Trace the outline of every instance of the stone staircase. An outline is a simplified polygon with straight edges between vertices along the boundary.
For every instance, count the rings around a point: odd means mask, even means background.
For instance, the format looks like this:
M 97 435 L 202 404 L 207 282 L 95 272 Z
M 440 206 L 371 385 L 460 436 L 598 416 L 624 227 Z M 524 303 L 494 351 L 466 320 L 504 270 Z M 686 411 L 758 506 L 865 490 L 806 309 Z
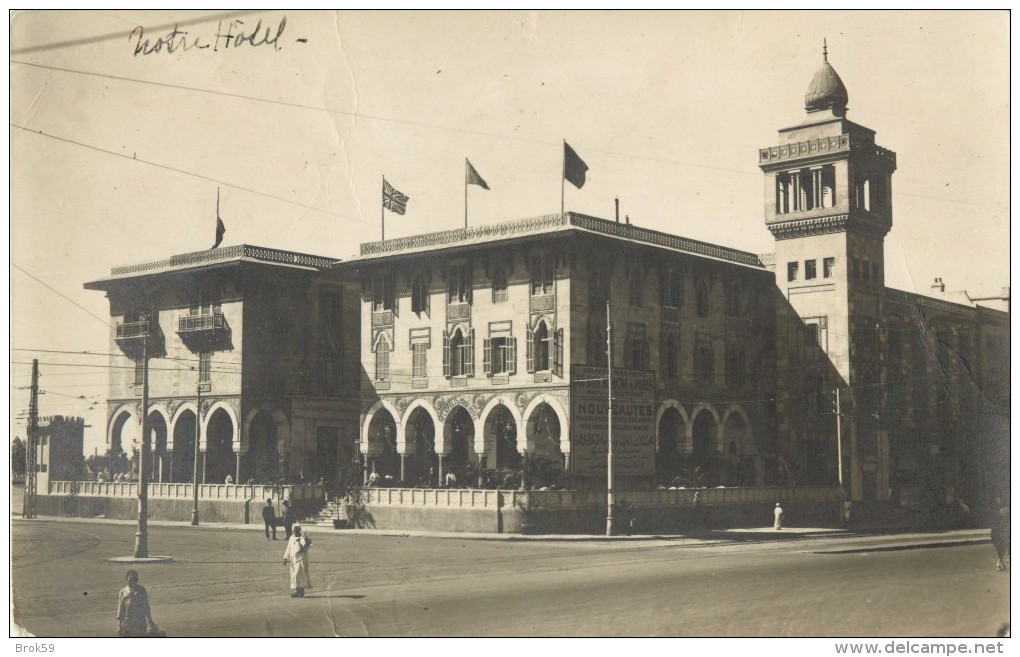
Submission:
M 334 519 L 340 518 L 342 519 L 346 518 L 338 501 L 334 500 L 325 504 L 316 514 L 303 517 L 299 522 L 304 525 L 323 525 L 332 527 Z

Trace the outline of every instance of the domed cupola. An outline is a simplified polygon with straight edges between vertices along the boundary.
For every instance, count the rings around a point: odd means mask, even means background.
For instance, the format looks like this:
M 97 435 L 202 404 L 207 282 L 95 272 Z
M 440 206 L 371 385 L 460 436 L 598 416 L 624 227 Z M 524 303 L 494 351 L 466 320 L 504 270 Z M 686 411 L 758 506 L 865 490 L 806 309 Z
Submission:
M 805 108 L 809 113 L 831 109 L 834 116 L 843 117 L 847 113 L 848 94 L 847 89 L 833 67 L 827 62 L 827 46 L 823 44 L 823 64 L 816 72 L 805 94 Z

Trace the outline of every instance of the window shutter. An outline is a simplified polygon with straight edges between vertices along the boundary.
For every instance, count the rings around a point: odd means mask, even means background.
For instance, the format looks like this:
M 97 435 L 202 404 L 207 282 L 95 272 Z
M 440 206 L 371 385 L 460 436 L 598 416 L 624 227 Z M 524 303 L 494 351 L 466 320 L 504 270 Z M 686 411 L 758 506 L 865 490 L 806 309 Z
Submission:
M 444 330 L 443 335 L 443 371 L 444 377 L 449 378 L 451 375 L 450 367 L 451 363 L 450 355 L 450 336 L 448 332 Z
M 660 361 L 659 368 L 661 376 L 666 376 L 668 373 L 668 335 L 665 330 L 660 329 L 660 340 L 659 344 L 660 352 Z
M 554 347 L 554 364 L 553 373 L 557 376 L 563 378 L 563 359 L 564 335 L 564 329 L 560 328 L 555 332 Z
M 492 358 L 491 338 L 483 338 L 483 367 L 485 375 L 490 376 L 492 375 L 492 369 L 491 364 Z
M 648 340 L 641 341 L 641 369 L 649 369 L 649 351 Z
M 528 326 L 526 334 L 526 366 L 527 372 L 531 373 L 535 371 L 534 342 L 534 331 Z
M 464 375 L 472 377 L 475 375 L 474 366 L 474 328 L 468 330 L 465 341 L 464 356 Z
M 508 338 L 506 342 L 507 356 L 507 374 L 511 375 L 516 374 L 516 338 Z

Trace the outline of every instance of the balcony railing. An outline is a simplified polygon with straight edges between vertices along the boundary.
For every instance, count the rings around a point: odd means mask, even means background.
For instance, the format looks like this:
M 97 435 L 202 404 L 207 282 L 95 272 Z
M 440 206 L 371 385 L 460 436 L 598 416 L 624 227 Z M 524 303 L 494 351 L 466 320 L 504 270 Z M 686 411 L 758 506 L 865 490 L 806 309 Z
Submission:
M 150 357 L 161 357 L 165 355 L 165 340 L 158 323 L 145 321 L 123 322 L 116 325 L 115 341 L 124 354 L 130 358 L 136 360 L 143 358 L 146 353 Z
M 231 328 L 222 312 L 210 312 L 208 313 L 181 315 L 178 319 L 178 335 L 183 343 L 194 353 L 205 353 L 224 350 L 232 348 L 231 341 Z
M 210 314 L 191 315 L 187 315 L 179 317 L 178 328 L 178 332 L 193 331 L 199 331 L 229 328 L 225 319 L 222 313 L 208 313 Z

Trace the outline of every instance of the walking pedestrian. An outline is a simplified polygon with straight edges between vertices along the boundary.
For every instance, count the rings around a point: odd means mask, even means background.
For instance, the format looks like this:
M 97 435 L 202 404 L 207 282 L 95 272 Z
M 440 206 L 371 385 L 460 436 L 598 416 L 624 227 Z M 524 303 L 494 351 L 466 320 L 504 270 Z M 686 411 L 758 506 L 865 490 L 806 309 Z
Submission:
M 991 539 L 997 553 L 998 559 L 996 566 L 997 570 L 1001 571 L 1009 567 L 1010 561 L 1010 526 L 1009 507 L 1003 504 L 1000 498 L 996 498 L 996 514 L 991 531 Z
M 774 513 L 774 530 L 782 530 L 782 524 L 784 517 L 784 512 L 779 502 L 777 502 L 775 506 Z
M 160 633 L 152 618 L 146 589 L 138 583 L 139 576 L 136 570 L 132 569 L 127 571 L 126 578 L 127 585 L 119 592 L 117 614 L 118 626 L 117 635 L 123 637 L 135 637 L 156 636 Z
M 276 533 L 276 522 L 275 511 L 272 505 L 272 498 L 267 498 L 265 507 L 262 510 L 262 515 L 265 526 L 265 534 L 268 541 L 270 538 L 270 530 L 272 533 L 272 540 L 277 540 Z
M 302 527 L 296 523 L 293 527 L 293 534 L 288 540 L 287 548 L 284 554 L 284 564 L 289 566 L 291 595 L 292 598 L 304 597 L 306 588 L 311 588 L 309 573 L 309 566 L 308 551 L 312 544 L 310 535 L 302 534 Z
M 287 538 L 291 538 L 292 534 L 292 528 L 296 521 L 296 515 L 288 500 L 283 500 L 283 521 Z
M 693 498 L 693 521 L 694 529 L 700 531 L 706 528 L 703 505 L 701 500 L 700 491 L 696 491 Z

